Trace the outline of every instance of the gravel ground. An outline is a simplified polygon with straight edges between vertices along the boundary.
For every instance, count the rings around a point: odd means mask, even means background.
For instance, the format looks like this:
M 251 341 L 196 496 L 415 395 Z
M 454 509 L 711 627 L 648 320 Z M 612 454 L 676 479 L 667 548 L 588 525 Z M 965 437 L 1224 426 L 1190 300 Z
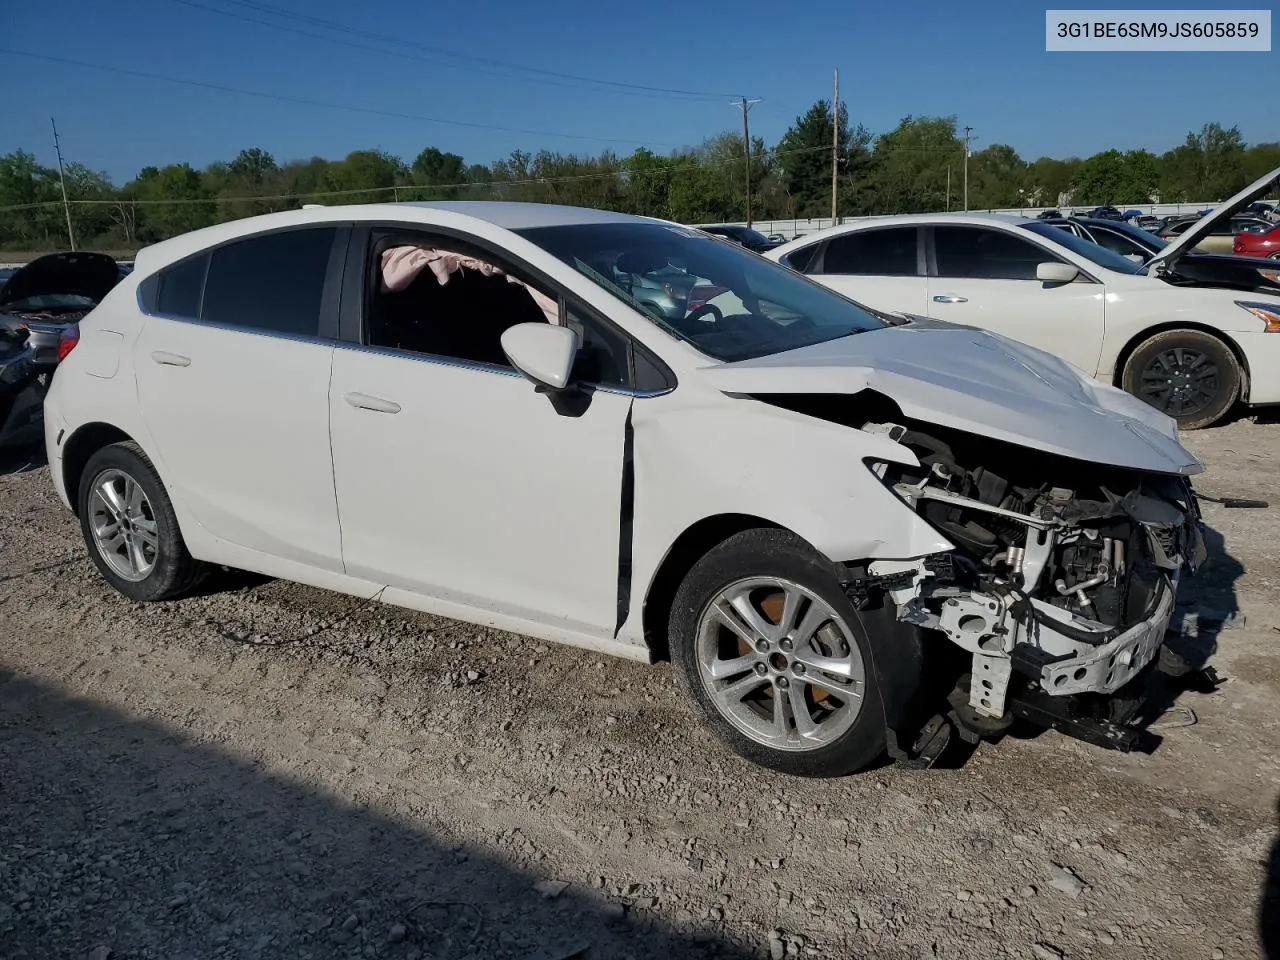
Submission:
M 724 753 L 696 723 L 665 666 L 647 667 L 247 575 L 225 576 L 196 598 L 145 607 L 111 593 L 89 565 L 74 521 L 56 500 L 45 469 L 10 458 L 0 482 L 0 956 L 8 958 L 362 957 L 411 958 L 819 957 L 834 958 L 1280 958 L 1280 843 L 1276 842 L 1280 774 L 1280 424 L 1239 422 L 1187 438 L 1210 468 L 1198 485 L 1205 494 L 1272 498 L 1271 510 L 1206 509 L 1217 557 L 1191 594 L 1198 607 L 1245 618 L 1218 633 L 1213 665 L 1227 681 L 1213 691 L 1180 695 L 1199 722 L 1165 728 L 1153 754 L 1112 754 L 1051 733 L 984 745 L 958 768 L 908 774 L 889 767 L 832 782 L 797 780 L 765 772 Z M 1269 861 L 1276 902 L 1264 908 Z

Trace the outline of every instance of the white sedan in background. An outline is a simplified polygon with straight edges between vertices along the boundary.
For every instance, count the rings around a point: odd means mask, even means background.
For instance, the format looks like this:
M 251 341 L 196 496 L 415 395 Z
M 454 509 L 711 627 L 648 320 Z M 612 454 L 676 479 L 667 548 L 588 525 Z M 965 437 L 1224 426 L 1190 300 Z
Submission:
M 135 268 L 69 336 L 44 409 L 51 476 L 102 576 L 124 595 L 148 602 L 182 596 L 212 564 L 234 567 L 635 659 L 670 659 L 679 682 L 713 729 L 743 756 L 793 774 L 830 775 L 863 767 L 882 754 L 935 756 L 944 713 L 976 737 L 1000 732 L 1021 715 L 1112 747 L 1130 745 L 1133 733 L 1096 705 L 1122 706 L 1158 655 L 1180 577 L 1204 555 L 1191 477 L 1201 469 L 1164 415 L 1047 354 L 979 330 L 883 318 L 782 266 L 678 224 L 600 211 L 534 204 L 462 202 L 312 208 L 221 224 L 141 250 Z M 721 294 L 651 311 L 629 277 L 701 277 Z M 966 672 L 926 651 L 925 630 L 959 645 Z M 956 702 L 915 697 L 942 679 Z
M 1177 420 L 1182 429 L 1205 427 L 1223 418 L 1238 400 L 1250 405 L 1280 404 L 1280 298 L 1266 288 L 1246 291 L 1217 288 L 1178 276 L 1178 258 L 1235 211 L 1267 193 L 1280 175 L 1280 169 L 1267 175 L 1204 217 L 1143 266 L 1044 222 L 996 214 L 935 214 L 867 219 L 827 229 L 765 253 L 856 301 L 881 310 L 928 317 L 988 329 L 1055 354 L 1092 377 L 1120 386 Z

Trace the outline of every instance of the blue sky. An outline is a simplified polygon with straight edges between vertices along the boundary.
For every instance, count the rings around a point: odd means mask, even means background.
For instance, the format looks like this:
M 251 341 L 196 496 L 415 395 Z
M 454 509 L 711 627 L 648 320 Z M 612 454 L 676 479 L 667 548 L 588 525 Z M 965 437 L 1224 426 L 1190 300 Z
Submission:
M 11 55 L 0 56 L 0 154 L 22 147 L 53 163 L 49 116 L 56 116 L 66 155 L 125 182 L 144 164 L 186 161 L 198 167 L 259 145 L 281 161 L 318 155 L 336 159 L 357 148 L 381 148 L 410 160 L 426 145 L 460 153 L 470 162 L 489 162 L 516 149 L 627 153 L 641 144 L 662 152 L 741 125 L 726 93 L 764 98 L 751 111 L 752 132 L 772 143 L 816 98 L 829 97 L 834 66 L 852 118 L 878 134 L 908 115 L 953 115 L 975 129 L 975 150 L 995 142 L 1011 143 L 1025 158 L 1090 154 L 1110 147 L 1167 150 L 1208 120 L 1238 126 L 1248 142 L 1280 139 L 1280 105 L 1263 91 L 1280 73 L 1280 53 L 1047 53 L 1044 49 L 1044 5 L 1017 0 L 872 4 L 845 0 L 700 2 L 661 0 L 624 4 L 585 0 L 456 4 L 398 0 L 369 4 L 321 0 L 65 0 L 59 4 L 16 2 L 6 5 L 0 47 L 290 97 L 378 110 L 403 116 L 374 115 L 253 97 Z M 576 76 L 704 93 L 708 96 L 637 95 L 566 80 L 547 83 L 491 65 L 452 62 L 409 43 Z M 211 12 L 211 8 L 380 49 L 357 49 Z M 350 27 L 345 34 L 272 16 L 262 4 Z M 438 124 L 423 116 L 535 131 L 527 133 Z M 1261 5 L 1201 2 L 1186 6 L 1227 9 Z

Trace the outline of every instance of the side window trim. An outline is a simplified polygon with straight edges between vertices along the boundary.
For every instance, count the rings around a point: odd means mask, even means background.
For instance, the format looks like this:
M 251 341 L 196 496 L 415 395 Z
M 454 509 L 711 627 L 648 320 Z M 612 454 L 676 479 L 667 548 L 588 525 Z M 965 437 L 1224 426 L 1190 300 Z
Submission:
M 345 254 L 338 317 L 339 344 L 345 349 L 352 349 L 511 376 L 523 375 L 509 367 L 435 354 L 365 344 L 367 298 L 365 288 L 374 233 L 384 232 L 418 234 L 454 240 L 479 250 L 496 259 L 508 262 L 531 279 L 556 295 L 562 319 L 568 309 L 574 309 L 622 340 L 626 344 L 629 386 L 586 384 L 592 390 L 633 395 L 639 398 L 662 395 L 676 388 L 677 382 L 673 372 L 658 356 L 594 308 L 568 292 L 542 271 L 490 242 L 453 228 L 431 224 L 379 220 L 353 224 Z M 641 350 L 648 361 L 662 373 L 665 383 L 663 389 L 636 389 L 635 354 Z
M 338 339 L 340 320 L 340 301 L 343 279 L 342 267 L 353 231 L 353 224 L 346 222 L 323 222 L 272 229 L 235 237 L 207 247 L 184 258 L 165 265 L 139 283 L 136 293 L 137 309 L 146 316 L 254 335 L 309 342 L 332 342 Z M 214 253 L 237 243 L 277 234 L 317 228 L 333 229 L 335 233 L 327 262 L 316 335 L 300 334 L 205 319 L 204 310 L 208 276 Z M 165 313 L 148 304 L 148 300 L 155 304 L 161 292 L 162 274 L 179 265 L 203 257 L 204 263 L 196 317 Z

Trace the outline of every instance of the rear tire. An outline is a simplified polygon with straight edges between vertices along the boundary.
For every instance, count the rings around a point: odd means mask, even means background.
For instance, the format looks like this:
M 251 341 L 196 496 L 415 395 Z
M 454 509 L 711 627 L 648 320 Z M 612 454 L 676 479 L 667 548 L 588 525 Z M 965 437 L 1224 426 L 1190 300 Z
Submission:
M 1122 388 L 1175 419 L 1181 430 L 1201 429 L 1222 420 L 1239 398 L 1242 379 L 1240 365 L 1230 347 L 1219 338 L 1198 330 L 1181 329 L 1159 332 L 1140 343 L 1128 358 L 1122 374 Z
M 858 614 L 842 590 L 833 565 L 796 535 L 778 529 L 753 529 L 734 535 L 705 554 L 688 573 L 675 596 L 668 624 L 672 665 L 681 688 L 700 709 L 710 729 L 733 751 L 758 764 L 791 775 L 818 777 L 841 776 L 866 767 L 882 755 L 886 746 L 885 714 L 870 647 Z
M 122 595 L 138 601 L 172 600 L 190 591 L 207 573 L 206 565 L 192 558 L 185 546 L 170 499 L 151 462 L 134 442 L 119 442 L 100 449 L 89 458 L 79 479 L 78 502 L 81 530 L 91 557 L 105 579 Z

